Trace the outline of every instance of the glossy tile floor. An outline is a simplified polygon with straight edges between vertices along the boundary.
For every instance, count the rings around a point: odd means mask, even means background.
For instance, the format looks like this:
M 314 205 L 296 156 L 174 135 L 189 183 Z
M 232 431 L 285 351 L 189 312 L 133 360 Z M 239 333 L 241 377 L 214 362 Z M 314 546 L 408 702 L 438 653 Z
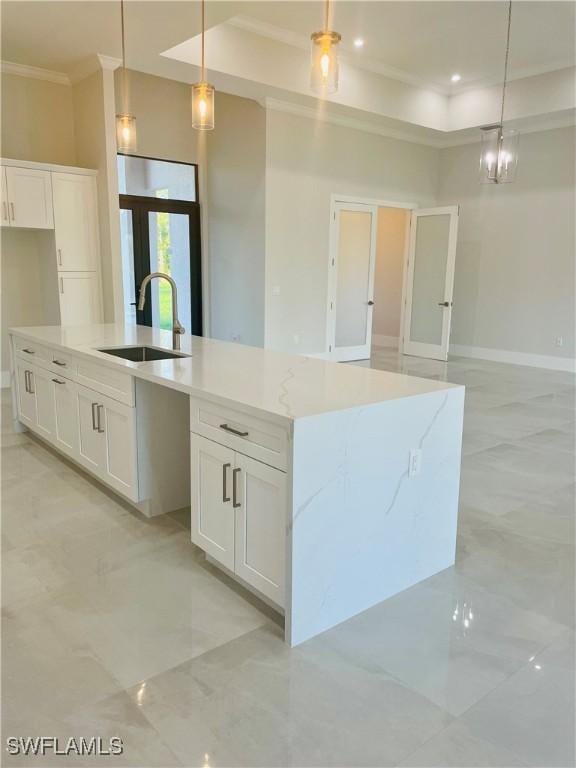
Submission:
M 2 464 L 3 540 L 3 736 L 121 736 L 126 750 L 120 758 L 5 758 L 5 765 L 262 766 L 573 766 L 574 758 L 574 378 L 569 374 L 462 359 L 445 364 L 408 358 L 377 349 L 369 365 L 467 384 L 467 396 L 457 565 L 290 652 L 283 644 L 279 627 L 263 607 L 210 568 L 190 543 L 185 514 L 145 521 L 29 436 L 12 434 L 8 400 L 5 396 Z

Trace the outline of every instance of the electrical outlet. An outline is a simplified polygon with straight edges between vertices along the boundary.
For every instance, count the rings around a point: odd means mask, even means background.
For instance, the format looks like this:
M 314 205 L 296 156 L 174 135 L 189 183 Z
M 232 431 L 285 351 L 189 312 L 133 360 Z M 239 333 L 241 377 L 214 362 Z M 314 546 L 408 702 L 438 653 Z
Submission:
M 409 460 L 408 476 L 413 477 L 420 473 L 421 469 L 422 459 L 422 450 L 418 448 L 418 449 L 415 448 L 410 451 Z
M 555 338 L 555 346 L 559 347 L 563 347 L 564 343 L 563 337 L 561 336 L 559 336 Z

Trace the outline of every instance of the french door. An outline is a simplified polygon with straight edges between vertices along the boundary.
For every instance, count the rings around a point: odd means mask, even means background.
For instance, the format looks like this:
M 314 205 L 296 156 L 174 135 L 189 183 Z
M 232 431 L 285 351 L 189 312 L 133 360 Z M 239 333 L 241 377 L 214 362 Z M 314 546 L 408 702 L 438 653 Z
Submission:
M 416 356 L 446 361 L 448 355 L 453 299 L 454 276 L 458 225 L 458 206 L 441 207 L 412 211 L 408 261 L 405 285 L 402 353 Z
M 329 354 L 332 359 L 340 361 L 370 359 L 372 323 L 377 221 L 377 206 L 358 203 L 335 202 L 332 209 L 330 244 L 330 258 L 328 310 L 328 334 Z
M 120 195 L 121 235 L 126 306 L 125 319 L 130 322 L 157 327 L 168 330 L 172 325 L 172 310 L 170 286 L 166 280 L 154 280 L 148 287 L 144 311 L 139 311 L 137 307 L 140 286 L 145 276 L 152 272 L 164 272 L 175 280 L 178 291 L 178 309 L 180 321 L 188 333 L 202 335 L 201 247 L 200 232 L 200 211 L 198 203 L 128 195 Z

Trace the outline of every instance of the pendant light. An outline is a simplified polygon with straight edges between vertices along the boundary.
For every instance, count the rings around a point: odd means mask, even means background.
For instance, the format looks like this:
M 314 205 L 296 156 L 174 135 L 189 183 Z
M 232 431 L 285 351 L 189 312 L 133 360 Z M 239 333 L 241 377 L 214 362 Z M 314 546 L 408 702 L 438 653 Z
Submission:
M 514 181 L 518 162 L 518 153 L 519 135 L 517 131 L 510 129 L 504 130 L 504 112 L 508 70 L 512 6 L 512 0 L 508 2 L 508 18 L 504 72 L 501 104 L 500 123 L 482 128 L 480 164 L 480 175 L 482 183 L 506 183 Z
M 192 125 L 194 129 L 204 131 L 214 129 L 214 87 L 206 81 L 205 60 L 205 0 L 201 0 L 201 81 L 192 85 Z
M 128 94 L 127 77 L 125 53 L 125 35 L 124 12 L 124 0 L 120 0 L 121 18 L 122 54 L 121 92 L 122 108 L 122 112 L 116 115 L 116 128 L 117 148 L 119 152 L 130 153 L 134 153 L 137 149 L 137 140 L 136 117 L 129 113 L 128 104 Z
M 324 30 L 311 34 L 311 87 L 318 94 L 322 96 L 335 93 L 338 89 L 338 45 L 341 40 L 341 35 L 329 29 L 329 0 L 325 0 L 325 9 Z

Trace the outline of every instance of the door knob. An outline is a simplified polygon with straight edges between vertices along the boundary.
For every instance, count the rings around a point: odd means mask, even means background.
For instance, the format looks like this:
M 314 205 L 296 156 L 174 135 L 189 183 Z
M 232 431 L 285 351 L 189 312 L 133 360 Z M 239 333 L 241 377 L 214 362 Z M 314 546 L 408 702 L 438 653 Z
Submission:
M 368 306 L 372 306 L 374 305 L 374 301 L 370 300 L 367 302 Z
M 445 302 L 440 302 L 439 301 L 438 306 L 445 307 L 450 307 L 452 303 L 447 301 L 443 301 Z

